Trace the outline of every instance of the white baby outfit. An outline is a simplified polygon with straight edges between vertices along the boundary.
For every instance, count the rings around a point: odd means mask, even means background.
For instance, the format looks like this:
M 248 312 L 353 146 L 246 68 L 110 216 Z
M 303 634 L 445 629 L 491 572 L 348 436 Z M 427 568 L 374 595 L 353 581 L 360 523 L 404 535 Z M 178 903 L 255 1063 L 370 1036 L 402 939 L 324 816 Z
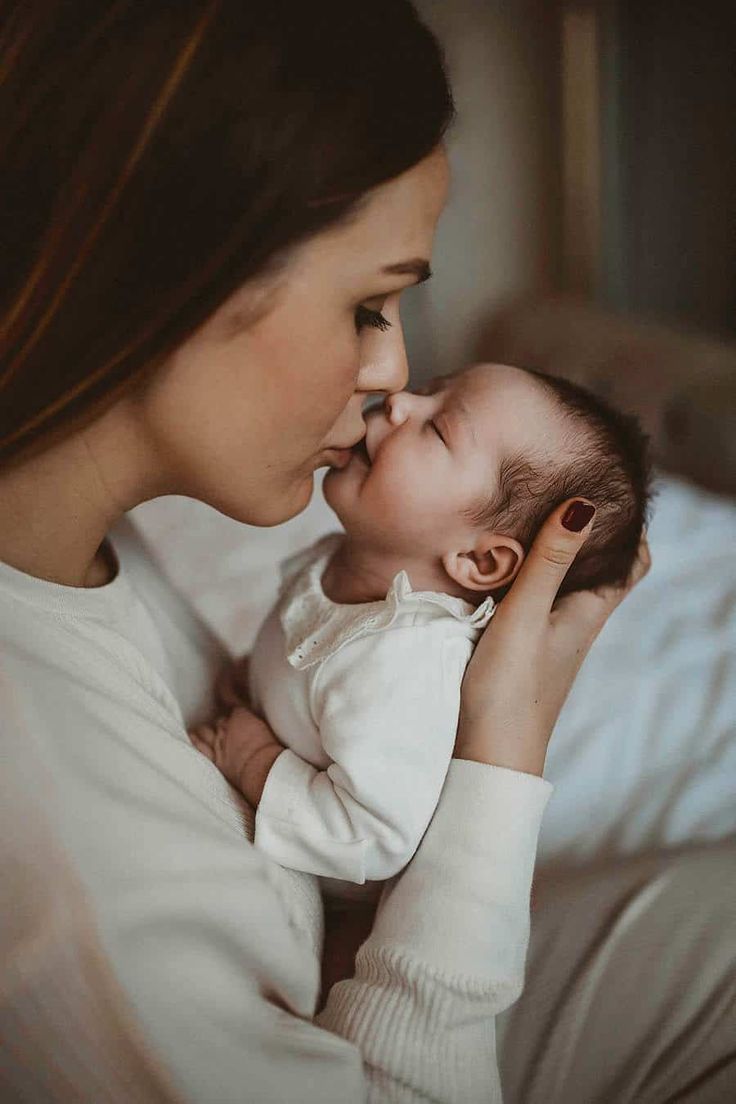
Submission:
M 256 817 L 255 845 L 283 866 L 320 875 L 326 888 L 343 898 L 370 895 L 375 886 L 356 891 L 355 885 L 388 879 L 410 862 L 438 802 L 453 751 L 463 674 L 479 635 L 494 613 L 494 600 L 488 597 L 476 608 L 462 599 L 439 592 L 414 592 L 405 570 L 395 576 L 384 600 L 358 604 L 336 604 L 325 595 L 321 583 L 323 573 L 343 534 L 331 534 L 283 563 L 281 595 L 261 629 L 252 651 L 250 677 L 252 702 L 287 749 L 279 756 L 268 776 Z

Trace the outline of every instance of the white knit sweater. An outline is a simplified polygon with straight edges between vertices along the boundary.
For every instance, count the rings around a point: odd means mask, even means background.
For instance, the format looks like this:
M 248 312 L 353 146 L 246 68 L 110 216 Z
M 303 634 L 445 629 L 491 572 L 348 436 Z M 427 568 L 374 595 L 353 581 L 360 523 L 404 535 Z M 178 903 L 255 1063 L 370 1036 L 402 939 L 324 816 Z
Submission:
M 520 993 L 528 938 L 529 895 L 539 824 L 552 787 L 539 777 L 453 760 L 437 810 L 412 864 L 386 889 L 371 937 L 359 952 L 355 978 L 334 986 L 326 1008 L 315 1020 L 322 927 L 321 901 L 314 877 L 282 868 L 252 847 L 253 815 L 210 763 L 188 744 L 187 726 L 210 715 L 212 678 L 224 655 L 217 642 L 165 579 L 127 521 L 111 536 L 121 567 L 112 583 L 97 589 L 70 588 L 36 579 L 0 564 L 0 707 L 6 755 L 26 741 L 53 780 L 53 794 L 45 795 L 43 810 L 86 891 L 108 961 L 154 1052 L 185 1102 L 267 1102 L 454 1101 L 463 1104 L 500 1100 L 493 1018 Z

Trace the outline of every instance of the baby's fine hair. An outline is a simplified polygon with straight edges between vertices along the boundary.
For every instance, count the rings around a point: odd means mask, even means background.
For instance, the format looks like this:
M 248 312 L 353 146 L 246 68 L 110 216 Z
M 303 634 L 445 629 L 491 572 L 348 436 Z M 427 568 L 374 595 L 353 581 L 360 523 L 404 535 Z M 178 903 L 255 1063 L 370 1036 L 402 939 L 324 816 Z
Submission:
M 519 453 L 502 461 L 498 489 L 493 498 L 470 516 L 479 525 L 516 537 L 527 552 L 543 522 L 557 506 L 569 498 L 583 497 L 595 504 L 596 512 L 592 533 L 578 554 L 559 589 L 559 596 L 581 590 L 624 584 L 632 570 L 643 531 L 647 523 L 651 497 L 651 467 L 648 438 L 636 417 L 617 410 L 584 388 L 564 378 L 525 368 L 557 399 L 562 417 L 568 419 L 572 430 L 569 455 L 553 467 L 547 461 L 535 463 Z

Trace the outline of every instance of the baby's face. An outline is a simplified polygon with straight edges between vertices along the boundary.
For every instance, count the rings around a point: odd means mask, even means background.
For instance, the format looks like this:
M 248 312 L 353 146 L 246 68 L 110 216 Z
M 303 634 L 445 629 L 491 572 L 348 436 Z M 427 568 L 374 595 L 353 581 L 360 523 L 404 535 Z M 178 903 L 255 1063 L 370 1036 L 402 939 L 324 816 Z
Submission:
M 464 513 L 488 502 L 497 490 L 501 463 L 505 458 L 520 453 L 526 460 L 552 460 L 564 450 L 563 423 L 551 394 L 532 376 L 511 366 L 480 364 L 452 377 L 441 377 L 420 390 L 390 395 L 383 407 L 366 415 L 365 459 L 358 449 L 345 469 L 329 471 L 324 484 L 325 497 L 353 538 L 370 542 L 375 548 L 410 557 L 439 555 L 457 548 L 472 534 L 472 525 Z

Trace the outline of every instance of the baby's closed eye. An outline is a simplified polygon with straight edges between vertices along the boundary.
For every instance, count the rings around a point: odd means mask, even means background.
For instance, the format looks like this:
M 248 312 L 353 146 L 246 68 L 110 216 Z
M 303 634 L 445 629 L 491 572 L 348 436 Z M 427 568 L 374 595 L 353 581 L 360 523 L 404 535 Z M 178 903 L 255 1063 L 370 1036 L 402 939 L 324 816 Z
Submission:
M 430 424 L 435 433 L 443 445 L 447 445 L 445 439 L 436 422 L 433 419 Z

